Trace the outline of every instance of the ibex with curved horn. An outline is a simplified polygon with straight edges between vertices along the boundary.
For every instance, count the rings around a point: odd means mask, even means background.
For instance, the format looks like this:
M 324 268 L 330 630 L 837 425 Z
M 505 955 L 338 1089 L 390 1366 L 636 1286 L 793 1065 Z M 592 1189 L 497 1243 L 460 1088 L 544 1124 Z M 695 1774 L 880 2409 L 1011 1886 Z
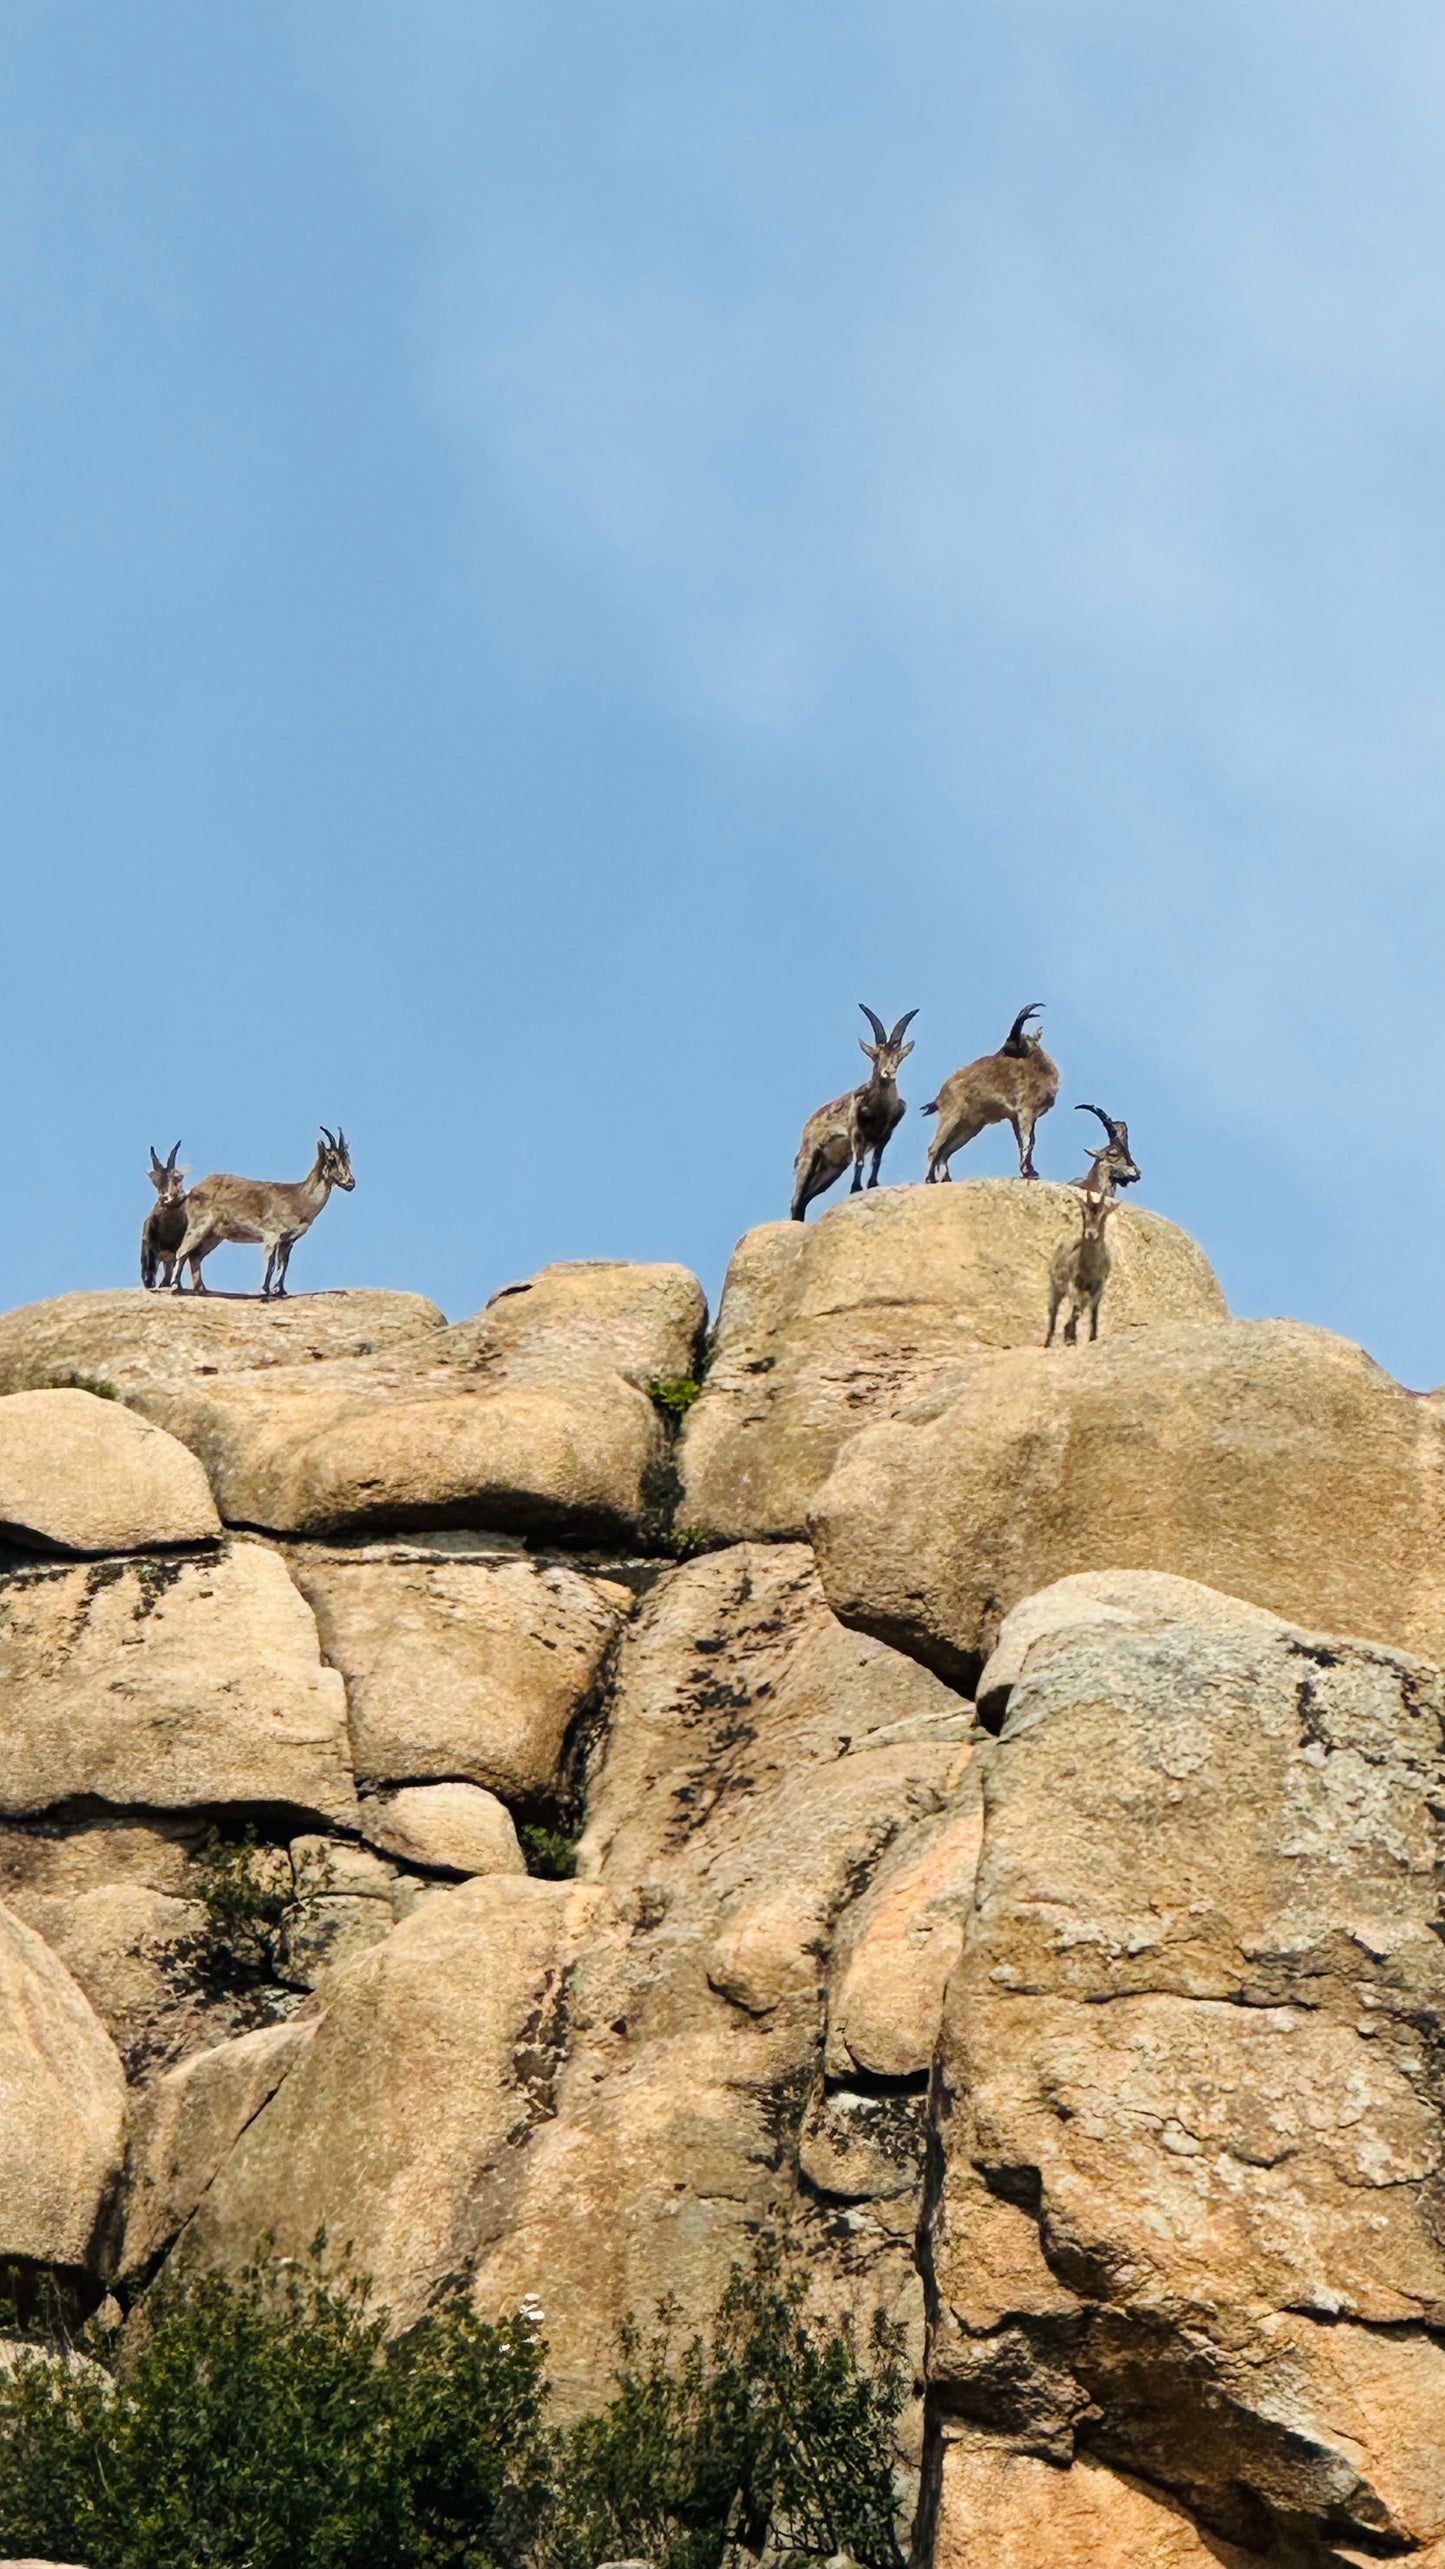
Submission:
M 221 1242 L 260 1243 L 268 1251 L 261 1296 L 271 1298 L 286 1295 L 286 1273 L 291 1249 L 325 1206 L 334 1187 L 351 1192 L 355 1183 L 344 1133 L 322 1128 L 315 1161 L 306 1178 L 296 1183 L 254 1181 L 223 1174 L 205 1177 L 187 1198 L 187 1223 L 177 1251 L 173 1291 L 181 1292 L 183 1266 L 189 1261 L 194 1293 L 207 1292 L 201 1276 L 201 1263 Z
M 1131 1154 L 1127 1123 L 1111 1118 L 1095 1104 L 1080 1104 L 1074 1111 L 1088 1112 L 1099 1120 L 1106 1133 L 1106 1142 L 1101 1148 L 1089 1151 L 1090 1169 L 1071 1184 L 1084 1193 L 1104 1193 L 1112 1196 L 1140 1180 L 1141 1173 Z
M 1039 1175 L 1033 1163 L 1033 1138 L 1037 1120 L 1054 1105 L 1059 1085 L 1059 1069 L 1044 1050 L 1041 1036 L 1029 1028 L 1028 1021 L 1040 1014 L 1043 1003 L 1032 1003 L 1019 1012 L 1002 1047 L 953 1073 L 922 1112 L 938 1114 L 939 1122 L 929 1152 L 926 1182 L 948 1181 L 950 1158 L 989 1124 L 1008 1121 L 1018 1146 L 1021 1177 L 1033 1179 Z
M 896 1073 L 914 1046 L 902 1039 L 917 1010 L 909 1010 L 888 1033 L 879 1018 L 864 1002 L 859 1004 L 877 1039 L 873 1044 L 857 1039 L 874 1068 L 867 1082 L 817 1110 L 806 1122 L 795 1162 L 791 1219 L 803 1221 L 809 1203 L 828 1189 L 852 1161 L 852 1193 L 863 1187 L 863 1161 L 872 1153 L 868 1188 L 877 1187 L 882 1153 L 907 1109 L 896 1088 Z
M 145 1219 L 141 1233 L 140 1254 L 141 1281 L 145 1288 L 168 1287 L 172 1281 L 178 1249 L 186 1228 L 185 1170 L 176 1168 L 179 1139 L 165 1162 L 161 1161 L 151 1144 L 149 1178 L 157 1194 L 157 1202 Z

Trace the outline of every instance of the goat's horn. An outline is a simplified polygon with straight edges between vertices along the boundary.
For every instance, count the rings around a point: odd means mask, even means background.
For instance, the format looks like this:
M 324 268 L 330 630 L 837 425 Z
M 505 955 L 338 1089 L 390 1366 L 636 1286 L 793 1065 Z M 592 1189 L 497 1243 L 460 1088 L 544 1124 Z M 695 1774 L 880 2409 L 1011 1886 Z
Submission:
M 165 1165 L 169 1171 L 174 1172 L 178 1153 L 180 1146 L 180 1141 L 179 1137 L 173 1146 Z
M 877 1015 L 864 1003 L 858 1003 L 861 1011 L 869 1021 L 878 1042 L 883 1045 L 888 1040 L 885 1028 Z
M 150 1157 L 152 1168 L 157 1171 L 163 1171 L 165 1165 L 155 1152 L 154 1145 L 149 1145 Z
M 348 1148 L 343 1129 L 338 1128 L 337 1137 L 337 1147 L 345 1154 Z
M 900 1041 L 908 1026 L 919 1012 L 916 1008 L 909 1011 L 897 1021 L 888 1040 L 891 1045 L 895 1045 Z
M 1022 1038 L 1024 1028 L 1028 1020 L 1040 1012 L 1045 1003 L 1031 1003 L 1019 1011 L 1010 1029 L 1006 1044 L 1011 1045 L 1019 1043 Z
M 335 1137 L 323 1123 L 319 1128 L 322 1137 L 330 1147 L 335 1148 L 336 1144 Z
M 1087 1112 L 1095 1116 L 1104 1127 L 1111 1141 L 1116 1137 L 1113 1120 L 1094 1104 L 1084 1103 L 1077 1105 L 1075 1111 Z

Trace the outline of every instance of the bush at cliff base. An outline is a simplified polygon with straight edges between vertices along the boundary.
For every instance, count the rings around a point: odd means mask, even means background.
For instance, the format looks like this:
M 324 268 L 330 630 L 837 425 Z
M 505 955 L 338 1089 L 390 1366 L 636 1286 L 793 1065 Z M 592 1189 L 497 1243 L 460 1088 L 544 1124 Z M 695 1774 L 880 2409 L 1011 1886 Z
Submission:
M 729 2541 L 803 2563 L 849 2550 L 861 2569 L 901 2569 L 894 2520 L 894 2427 L 906 2393 L 900 2342 L 880 2316 L 862 2352 L 848 2326 L 812 2315 L 803 2266 L 769 2246 L 729 2283 L 709 2336 L 679 2344 L 665 2308 L 649 2336 L 628 2323 L 613 2401 L 567 2430 L 545 2424 L 545 2345 L 528 2317 L 481 2322 L 458 2287 L 406 2339 L 390 2342 L 359 2278 L 326 2273 L 320 2242 L 306 2267 L 263 2255 L 238 2279 L 209 2273 L 160 2282 L 120 2343 L 93 2331 L 68 2355 L 36 2346 L 0 2382 L 0 2549 L 89 2561 L 94 2569 L 297 2569 L 589 2569 L 605 2558 L 644 2557 L 662 2569 L 715 2569 Z

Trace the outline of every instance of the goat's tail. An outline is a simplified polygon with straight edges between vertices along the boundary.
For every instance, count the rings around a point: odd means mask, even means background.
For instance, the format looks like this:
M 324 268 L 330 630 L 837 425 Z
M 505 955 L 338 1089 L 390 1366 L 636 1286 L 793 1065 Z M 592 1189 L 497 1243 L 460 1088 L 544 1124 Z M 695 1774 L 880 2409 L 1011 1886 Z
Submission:
M 919 1112 L 925 1115 L 931 1115 L 938 1112 L 939 1104 L 939 1099 L 935 1099 L 923 1105 Z

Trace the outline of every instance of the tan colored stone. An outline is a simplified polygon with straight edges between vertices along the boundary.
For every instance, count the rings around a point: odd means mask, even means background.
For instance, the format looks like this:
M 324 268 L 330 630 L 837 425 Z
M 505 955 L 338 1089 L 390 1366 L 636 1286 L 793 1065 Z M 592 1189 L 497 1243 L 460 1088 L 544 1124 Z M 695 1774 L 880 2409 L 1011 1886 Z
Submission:
M 945 2450 L 933 2569 L 1265 2569 L 1260 2557 L 1207 2534 L 1163 2493 L 1083 2459 L 1064 2469 L 981 2436 L 951 2440 Z
M 645 1385 L 690 1371 L 706 1315 L 701 1288 L 681 1267 L 600 1261 L 556 1265 L 500 1295 L 477 1318 L 370 1357 L 219 1378 L 155 1381 L 127 1395 L 200 1455 L 226 1521 L 297 1535 L 321 1535 L 354 1528 L 471 1525 L 580 1537 L 626 1537 L 654 1518 L 664 1497 L 669 1458 L 668 1433 Z
M 321 1663 L 315 1624 L 277 1553 L 243 1540 L 212 1556 L 13 1569 L 0 1575 L 0 1809 L 30 1814 L 79 1796 L 162 1809 L 233 1802 L 285 1804 L 355 1825 L 342 1679 Z
M 1321 1629 L 1359 1633 L 1445 1659 L 1445 1551 L 1437 1534 L 1445 1508 L 1440 1416 L 1348 1342 L 1297 1323 L 1245 1321 L 1176 1326 L 1097 1346 L 1007 1353 L 978 1360 L 957 1399 L 934 1421 L 869 1428 L 847 1448 L 816 1503 L 815 1526 L 821 1578 L 836 1613 L 964 1680 L 994 1645 L 1002 1616 L 1037 1590 L 1078 1571 L 1156 1570 L 1198 1580 Z
M 422 1295 L 375 1290 L 295 1294 L 279 1302 L 222 1294 L 177 1297 L 136 1288 L 74 1293 L 0 1314 L 0 1394 L 98 1383 L 125 1396 L 147 1384 L 298 1366 L 309 1368 L 319 1360 L 364 1358 L 446 1328 L 444 1314 Z
M 342 1894 L 310 1897 L 284 1919 L 277 1963 L 278 1978 L 289 1987 L 311 1990 L 320 1986 L 332 1972 L 344 1969 L 390 1934 L 394 1921 L 391 1904 L 367 1895 Z
M 118 1884 L 130 1884 L 183 1899 L 191 1892 L 190 1856 L 206 1825 L 197 1815 L 158 1813 L 120 1819 L 0 1821 L 0 1899 L 23 1915 L 28 1898 L 70 1899 Z
M 945 1187 L 890 1187 L 840 1203 L 812 1227 L 779 1221 L 749 1232 L 734 1252 L 719 1313 L 713 1356 L 703 1394 L 689 1412 L 680 1452 L 680 1521 L 732 1538 L 803 1535 L 811 1506 L 845 1444 L 860 1428 L 951 1399 L 978 1354 L 1043 1342 L 1051 1255 L 1078 1225 L 1078 1197 L 1071 1187 L 977 1178 Z M 1113 1265 L 1101 1327 L 1111 1343 L 1170 1321 L 1224 1318 L 1227 1305 L 1207 1262 L 1189 1237 L 1156 1214 L 1123 1206 L 1109 1227 Z
M 227 2156 L 315 2035 L 315 2017 L 266 2026 L 196 2054 L 154 2082 L 137 2109 L 128 2149 L 125 2223 L 119 2272 L 131 2276 L 153 2264 L 194 2214 Z
M 73 1895 L 15 1895 L 14 1912 L 43 1937 L 76 1981 L 125 2060 L 148 2049 L 158 2027 L 184 2003 L 180 1984 L 184 1954 L 204 1921 L 200 1905 L 122 1880 Z
M 490 1553 L 436 1560 L 411 1559 L 399 1545 L 386 1558 L 304 1546 L 291 1554 L 292 1574 L 315 1611 L 327 1659 L 346 1679 L 357 1774 L 377 1783 L 464 1778 L 515 1800 L 548 1794 L 557 1783 L 569 1726 L 594 1690 L 620 1620 L 614 1597 L 568 1567 Z
M 879 2300 L 905 2317 L 921 2345 L 921 2298 L 911 2256 L 924 2099 L 908 2093 L 872 2132 L 868 2113 L 814 2097 L 831 1940 L 891 1845 L 948 1808 L 972 1753 L 968 1708 L 926 1672 L 840 1628 L 825 1609 L 804 1546 L 742 1546 L 665 1573 L 645 1598 L 622 1644 L 605 1751 L 592 1783 L 579 1871 L 607 1897 L 568 1981 L 571 2040 L 558 2076 L 554 2115 L 538 2128 L 478 2239 L 477 2303 L 490 2316 L 535 2291 L 546 2307 L 550 2366 L 565 2408 L 587 2407 L 606 2394 L 619 2318 L 674 2293 L 689 2325 L 703 2321 L 761 2224 L 789 2212 L 809 2237 L 827 2296 L 868 2316 Z M 799 2145 L 838 2176 L 838 2199 L 826 2214 L 796 2183 Z
M 0 1399 L 0 1534 L 43 1549 L 84 1554 L 109 1554 L 214 1540 L 222 1531 L 206 1477 L 195 1457 L 179 1442 L 114 1399 L 102 1399 L 83 1389 L 17 1393 Z
M 979 1678 L 977 1699 L 980 1716 L 994 1730 L 1001 1724 L 1012 1689 L 1027 1667 L 1040 1660 L 1058 1636 L 1068 1642 L 1082 1627 L 1099 1625 L 1152 1630 L 1174 1623 L 1231 1629 L 1252 1621 L 1263 1630 L 1279 1620 L 1266 1608 L 1252 1608 L 1243 1600 L 1217 1592 L 1194 1580 L 1154 1571 L 1113 1570 L 1084 1572 L 1058 1579 L 1011 1609 L 1000 1627 L 997 1642 Z
M 79 1987 L 47 1944 L 8 1910 L 0 1909 L 0 2151 L 0 2256 L 76 2268 L 91 2264 L 100 2251 L 102 2222 L 120 2170 L 126 2083 L 115 2048 Z
M 468 1875 L 521 1874 L 527 1870 L 512 1819 L 500 1799 L 476 1785 L 462 1782 L 407 1786 L 362 1804 L 362 1825 L 369 1840 L 406 1863 Z
M 916 2076 L 930 2067 L 940 2030 L 947 1982 L 961 1951 L 982 1838 L 981 1775 L 975 1765 L 953 1796 L 947 1813 L 908 1832 L 888 1854 L 868 1888 L 848 1912 L 834 1941 L 824 2062 L 829 2073 L 843 2079 L 858 2071 L 886 2079 Z
M 944 2406 L 1066 2461 L 1086 2420 L 1090 2441 L 1231 2539 L 1268 2549 L 1264 2528 L 1319 2545 L 1422 2546 L 1445 2535 L 1445 2462 L 1427 2420 L 1445 2413 L 1445 2258 L 1439 2226 L 1445 2143 L 1436 2075 L 1421 2031 L 1445 2013 L 1445 1960 L 1437 1934 L 1442 1695 L 1434 1670 L 1366 1642 L 1313 1635 L 1205 1593 L 1191 1622 L 1172 1583 L 1149 1623 L 1139 1581 L 1131 1620 L 1036 1621 L 986 1773 L 986 1830 L 969 1930 L 947 1997 L 942 2122 L 947 2161 L 931 2247 L 940 2300 L 931 2371 Z
M 565 1972 L 599 1895 L 525 1877 L 491 1876 L 429 1901 L 371 1952 L 329 1981 L 314 2036 L 221 2165 L 183 2235 L 180 2252 L 195 2263 L 241 2265 L 268 2231 L 282 2254 L 304 2255 L 319 2228 L 343 2244 L 398 2327 L 413 2321 L 446 2278 L 465 2269 L 489 2198 L 533 2117 L 547 2111 L 563 2025 L 559 2012 Z

